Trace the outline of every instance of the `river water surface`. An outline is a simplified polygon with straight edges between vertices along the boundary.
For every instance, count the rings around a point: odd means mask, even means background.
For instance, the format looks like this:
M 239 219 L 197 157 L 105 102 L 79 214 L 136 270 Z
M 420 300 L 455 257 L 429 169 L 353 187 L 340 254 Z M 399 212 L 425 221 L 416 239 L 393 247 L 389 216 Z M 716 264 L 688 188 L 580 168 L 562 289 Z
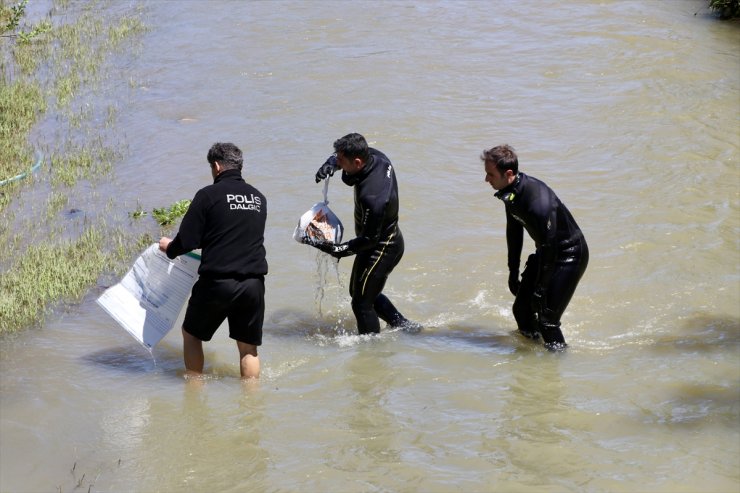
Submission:
M 184 381 L 179 330 L 172 331 L 149 355 L 93 302 L 105 287 L 99 286 L 82 302 L 36 328 L 1 341 L 0 491 L 313 491 L 320 492 L 575 491 L 737 491 L 740 487 L 740 28 L 710 16 L 703 1 L 501 1 L 483 2 L 272 2 L 146 1 L 143 19 L 152 29 L 143 36 L 141 52 L 125 67 L 137 96 L 120 107 L 118 126 L 128 153 L 99 191 L 126 205 L 138 202 L 147 210 L 190 197 L 211 180 L 205 152 L 216 141 L 233 141 L 245 151 L 245 177 L 269 198 L 267 307 L 260 382 L 246 387 L 238 379 L 237 349 L 223 328 L 206 347 L 207 381 L 200 387 Z M 358 337 L 346 292 L 351 259 L 335 265 L 290 238 L 298 217 L 322 196 L 312 177 L 340 135 L 357 131 L 393 160 L 399 182 L 406 255 L 387 283 L 387 293 L 405 315 L 425 325 L 419 334 L 385 330 L 377 337 Z M 517 148 L 522 170 L 549 183 L 577 218 L 591 249 L 591 263 L 562 321 L 568 352 L 553 355 L 516 335 L 507 283 L 504 208 L 485 181 L 479 152 L 502 142 Z M 328 190 L 331 205 L 351 232 L 352 190 L 333 179 Z

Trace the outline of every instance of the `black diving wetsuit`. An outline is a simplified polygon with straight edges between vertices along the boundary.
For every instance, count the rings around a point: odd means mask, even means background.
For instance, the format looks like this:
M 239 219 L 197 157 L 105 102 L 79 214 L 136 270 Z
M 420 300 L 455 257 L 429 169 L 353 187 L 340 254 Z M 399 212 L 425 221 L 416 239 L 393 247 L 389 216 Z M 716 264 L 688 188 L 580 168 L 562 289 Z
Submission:
M 535 337 L 539 332 L 547 345 L 565 344 L 560 327 L 560 320 L 588 264 L 589 253 L 585 238 L 568 209 L 544 182 L 520 172 L 513 183 L 494 195 L 505 203 L 507 223 L 506 234 L 508 250 L 508 271 L 518 273 L 523 243 L 523 232 L 525 228 L 536 244 L 536 252 L 528 257 L 514 305 L 513 310 L 519 330 L 527 336 Z
M 380 331 L 379 317 L 392 326 L 400 326 L 408 322 L 382 292 L 388 276 L 399 262 L 404 252 L 404 240 L 398 225 L 399 198 L 395 173 L 389 159 L 380 151 L 370 148 L 370 157 L 361 171 L 352 175 L 342 172 L 342 179 L 345 184 L 354 187 L 355 206 L 354 213 L 356 237 L 344 244 L 339 257 L 355 254 L 349 289 L 352 300 L 352 308 L 357 320 L 359 334 L 376 333 Z

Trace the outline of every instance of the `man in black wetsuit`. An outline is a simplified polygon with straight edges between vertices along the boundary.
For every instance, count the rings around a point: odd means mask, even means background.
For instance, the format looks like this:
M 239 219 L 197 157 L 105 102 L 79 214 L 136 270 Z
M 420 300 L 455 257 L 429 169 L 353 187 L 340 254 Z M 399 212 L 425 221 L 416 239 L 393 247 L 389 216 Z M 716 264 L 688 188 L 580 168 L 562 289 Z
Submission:
M 483 151 L 481 158 L 485 166 L 486 180 L 496 191 L 495 196 L 504 202 L 507 220 L 506 235 L 508 249 L 509 289 L 516 298 L 512 309 L 520 332 L 525 336 L 536 339 L 541 335 L 547 348 L 553 350 L 564 349 L 566 345 L 560 326 L 560 320 L 588 264 L 589 253 L 585 238 L 568 209 L 545 183 L 518 171 L 518 159 L 514 149 L 506 144 Z M 535 242 L 536 252 L 529 256 L 520 280 L 519 271 L 524 228 Z
M 265 197 L 254 187 L 244 181 L 241 174 L 243 159 L 241 150 L 232 143 L 215 143 L 207 154 L 214 182 L 198 191 L 182 221 L 179 231 L 174 240 L 163 236 L 158 245 L 171 259 L 197 248 L 202 248 L 198 280 L 193 287 L 182 328 L 184 361 L 187 376 L 202 375 L 204 363 L 202 341 L 209 341 L 222 322 L 228 318 L 230 337 L 236 341 L 240 356 L 240 371 L 243 379 L 259 377 L 260 368 L 257 347 L 261 345 L 264 313 L 264 277 L 268 271 L 264 241 L 264 233 L 267 213 Z
M 356 238 L 341 244 L 321 243 L 312 245 L 337 258 L 356 255 L 352 271 L 349 290 L 352 299 L 351 306 L 356 317 L 359 334 L 380 333 L 379 317 L 391 326 L 415 331 L 420 330 L 421 326 L 406 319 L 382 292 L 388 276 L 399 262 L 404 252 L 404 242 L 398 222 L 399 198 L 395 172 L 389 158 L 378 150 L 369 147 L 364 137 L 356 133 L 351 133 L 335 141 L 333 145 L 335 152 L 318 170 L 315 177 L 317 183 L 341 169 L 343 183 L 354 187 L 355 206 L 354 213 Z

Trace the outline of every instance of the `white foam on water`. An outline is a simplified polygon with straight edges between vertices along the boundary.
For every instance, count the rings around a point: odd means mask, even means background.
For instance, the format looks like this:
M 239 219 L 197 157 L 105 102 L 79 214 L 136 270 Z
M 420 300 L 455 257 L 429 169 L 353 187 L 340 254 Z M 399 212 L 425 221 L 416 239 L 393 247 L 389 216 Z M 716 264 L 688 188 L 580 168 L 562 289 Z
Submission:
M 270 379 L 276 379 L 290 373 L 309 362 L 309 358 L 305 357 L 300 358 L 295 358 L 288 361 L 284 361 L 274 366 L 272 365 L 269 366 L 265 365 L 261 368 L 261 378 Z

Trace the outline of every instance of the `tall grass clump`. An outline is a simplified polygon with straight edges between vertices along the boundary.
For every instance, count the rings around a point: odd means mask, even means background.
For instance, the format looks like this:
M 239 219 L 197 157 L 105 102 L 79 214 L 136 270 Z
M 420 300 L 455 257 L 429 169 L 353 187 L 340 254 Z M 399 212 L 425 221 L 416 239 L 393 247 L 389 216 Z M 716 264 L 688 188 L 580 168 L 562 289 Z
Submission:
M 87 229 L 77 240 L 57 244 L 47 243 L 33 244 L 18 259 L 14 268 L 0 276 L 0 332 L 11 332 L 36 323 L 42 319 L 48 306 L 58 301 L 77 302 L 95 282 L 108 261 L 107 256 L 98 247 L 103 241 L 103 234 L 101 230 L 92 227 Z
M 41 89 L 37 83 L 29 82 L 16 82 L 8 84 L 3 80 L 0 84 L 0 182 L 7 182 L 30 168 L 33 164 L 34 152 L 27 140 L 27 136 L 33 126 L 46 109 L 46 103 Z M 9 201 L 9 197 L 0 200 L 0 214 Z M 4 184 L 0 192 L 8 192 Z

